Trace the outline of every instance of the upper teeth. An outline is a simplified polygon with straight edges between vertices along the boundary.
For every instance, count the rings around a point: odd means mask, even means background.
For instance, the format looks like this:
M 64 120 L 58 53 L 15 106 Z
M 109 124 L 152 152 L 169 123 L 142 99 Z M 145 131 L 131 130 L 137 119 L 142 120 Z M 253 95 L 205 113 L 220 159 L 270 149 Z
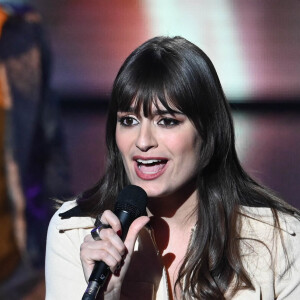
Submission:
M 146 164 L 150 164 L 159 162 L 162 160 L 154 160 L 156 159 L 149 160 L 137 159 L 138 164 L 139 163 Z

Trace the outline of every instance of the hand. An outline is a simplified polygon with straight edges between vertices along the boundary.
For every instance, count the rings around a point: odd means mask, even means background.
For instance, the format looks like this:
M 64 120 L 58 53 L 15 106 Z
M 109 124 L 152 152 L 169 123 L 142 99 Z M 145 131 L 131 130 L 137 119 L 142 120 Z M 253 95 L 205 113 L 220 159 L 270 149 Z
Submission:
M 146 224 L 149 220 L 149 217 L 143 216 L 138 218 L 130 225 L 125 241 L 123 242 L 117 233 L 121 234 L 121 225 L 119 220 L 113 212 L 107 210 L 102 214 L 101 221 L 104 224 L 108 224 L 113 228 L 102 229 L 100 232 L 100 236 L 101 240 L 97 241 L 94 240 L 90 234 L 86 236 L 80 250 L 80 256 L 86 281 L 88 282 L 89 277 L 94 267 L 95 261 L 104 261 L 110 268 L 112 275 L 107 285 L 107 287 L 104 293 L 105 298 L 110 299 L 118 299 L 113 295 L 120 295 L 121 288 L 124 277 L 128 269 L 136 240 L 139 232 Z

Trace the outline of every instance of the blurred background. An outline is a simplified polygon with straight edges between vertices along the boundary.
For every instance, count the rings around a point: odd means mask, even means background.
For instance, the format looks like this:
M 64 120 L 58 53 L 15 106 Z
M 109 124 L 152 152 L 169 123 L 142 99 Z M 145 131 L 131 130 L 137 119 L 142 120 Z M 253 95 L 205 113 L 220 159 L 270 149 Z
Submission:
M 3 180 L 2 194 L 6 202 L 1 207 L 4 213 L 10 212 L 11 233 L 4 233 L 17 236 L 11 248 L 15 253 L 9 261 L 10 276 L 3 276 L 0 286 L 0 297 L 9 291 L 12 299 L 44 299 L 43 263 L 46 229 L 53 210 L 53 198 L 67 198 L 83 191 L 95 183 L 103 172 L 105 161 L 104 135 L 107 105 L 113 81 L 124 59 L 138 46 L 146 40 L 157 35 L 182 36 L 195 43 L 208 54 L 215 66 L 228 99 L 232 107 L 235 124 L 238 154 L 244 167 L 256 180 L 272 189 L 289 203 L 300 209 L 300 154 L 300 0 L 274 0 L 270 1 L 252 0 L 125 0 L 40 0 L 20 1 L 1 1 L 0 72 L 2 147 L 0 158 Z M 25 248 L 29 251 L 25 258 L 17 252 Z

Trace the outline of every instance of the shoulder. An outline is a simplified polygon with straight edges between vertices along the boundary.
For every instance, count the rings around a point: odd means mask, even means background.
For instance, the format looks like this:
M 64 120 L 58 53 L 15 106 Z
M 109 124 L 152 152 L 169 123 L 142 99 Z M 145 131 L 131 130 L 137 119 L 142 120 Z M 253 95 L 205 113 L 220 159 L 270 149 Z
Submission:
M 86 216 L 69 216 L 65 217 L 64 214 L 71 215 L 68 213 L 74 211 L 78 207 L 76 201 L 66 201 L 56 212 L 53 216 L 50 222 L 48 227 L 47 238 L 47 248 L 48 250 L 52 248 L 58 249 L 59 246 L 57 242 L 59 241 L 61 246 L 64 245 L 64 247 L 67 245 L 71 246 L 74 244 L 78 244 L 82 243 L 85 235 L 89 234 L 94 225 L 95 220 L 93 218 Z
M 297 291 L 299 294 L 300 284 L 300 222 L 298 217 L 280 212 L 277 212 L 278 216 L 278 224 L 276 224 L 272 211 L 267 208 L 256 208 L 242 207 L 240 211 L 241 215 L 240 222 L 241 227 L 240 230 L 241 254 L 243 258 L 243 262 L 244 266 L 254 283 L 258 283 L 261 288 L 271 287 L 275 288 L 275 294 L 280 295 L 289 295 L 290 291 Z M 277 299 L 286 299 L 280 297 Z
M 92 218 L 83 214 L 78 213 L 79 210 L 77 204 L 76 200 L 71 200 L 73 201 L 68 201 L 63 203 L 63 204 L 56 212 L 53 216 L 51 220 L 49 225 L 49 229 L 55 229 L 62 232 L 67 230 L 78 229 L 90 228 L 94 227 L 94 225 L 95 219 Z
M 76 201 L 68 201 L 63 204 L 57 211 L 54 215 L 51 220 L 48 228 L 46 250 L 46 264 L 49 269 L 49 261 L 58 261 L 62 260 L 63 261 L 70 260 L 71 256 L 74 263 L 76 260 L 80 265 L 79 255 L 78 255 L 81 243 L 82 243 L 85 236 L 90 233 L 91 228 L 93 228 L 94 222 L 93 218 L 87 217 L 72 217 L 65 219 L 60 217 L 64 213 L 70 211 L 77 206 Z
M 258 235 L 272 233 L 278 231 L 278 233 L 282 233 L 285 238 L 293 237 L 293 239 L 300 239 L 300 221 L 299 217 L 298 217 L 281 212 L 277 211 L 278 219 L 279 224 L 275 224 L 275 219 L 271 209 L 269 208 L 252 207 L 248 207 L 242 206 L 240 209 L 240 214 L 241 234 L 246 236 L 253 235 Z
M 300 252 L 300 247 L 294 247 L 300 245 L 300 221 L 298 217 L 277 211 L 278 223 L 276 223 L 276 220 L 271 209 L 267 208 L 245 207 L 240 208 L 240 219 L 239 223 L 240 227 L 240 237 L 244 244 L 261 245 L 259 248 L 267 247 L 271 251 L 274 249 L 282 249 L 283 253 L 287 253 Z

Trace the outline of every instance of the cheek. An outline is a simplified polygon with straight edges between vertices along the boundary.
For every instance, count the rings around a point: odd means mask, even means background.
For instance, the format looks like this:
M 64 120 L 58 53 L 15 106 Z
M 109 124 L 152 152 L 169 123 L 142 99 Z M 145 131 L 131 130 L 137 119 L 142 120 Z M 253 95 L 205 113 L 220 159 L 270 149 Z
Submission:
M 120 152 L 122 152 L 122 147 L 121 147 L 123 143 L 122 144 L 122 140 L 118 134 L 116 133 L 115 137 L 116 143 L 117 146 Z
M 126 139 L 126 137 L 118 132 L 118 131 L 117 129 L 115 137 L 116 139 L 116 143 L 119 150 L 122 156 L 126 155 L 126 150 L 128 146 L 127 145 L 128 139 Z
M 165 143 L 173 154 L 179 158 L 182 157 L 182 159 L 194 159 L 199 156 L 201 145 L 202 144 L 201 139 L 198 134 L 194 133 L 192 134 L 188 134 L 184 133 L 179 135 L 178 134 L 173 136 L 171 135 L 166 138 L 165 139 Z
M 126 152 L 127 154 L 126 145 L 126 139 L 123 138 L 122 135 L 118 135 L 116 132 L 116 143 L 120 153 L 123 163 L 123 165 L 127 174 L 128 174 L 128 170 L 126 160 Z
M 123 163 L 123 165 L 127 174 L 127 176 L 129 176 L 130 154 L 132 146 L 132 142 L 130 138 L 130 135 L 121 133 L 116 130 L 116 136 L 115 134 L 116 144 L 119 150 Z

